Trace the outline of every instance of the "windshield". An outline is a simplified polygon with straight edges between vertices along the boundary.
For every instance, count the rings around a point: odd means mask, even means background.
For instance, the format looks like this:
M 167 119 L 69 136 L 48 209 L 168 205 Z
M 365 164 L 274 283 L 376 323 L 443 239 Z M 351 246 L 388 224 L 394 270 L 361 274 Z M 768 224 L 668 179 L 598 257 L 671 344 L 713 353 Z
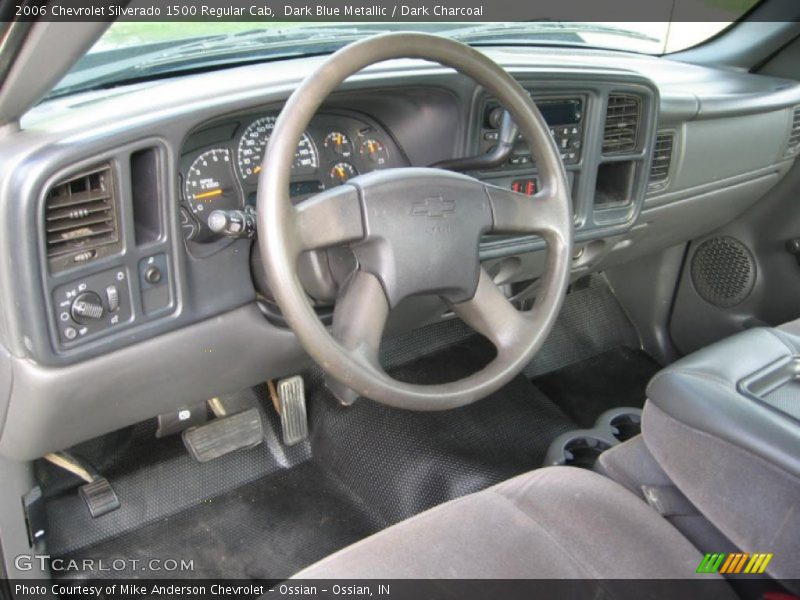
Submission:
M 215 22 L 160 23 L 156 22 L 120 22 L 112 24 L 102 37 L 51 92 L 51 97 L 189 71 L 298 56 L 329 53 L 350 42 L 372 34 L 391 31 L 421 31 L 443 35 L 477 46 L 500 45 L 539 45 L 604 48 L 658 55 L 677 51 L 699 44 L 722 31 L 755 4 L 757 0 L 736 0 L 736 13 L 730 13 L 730 21 L 702 22 L 580 22 L 536 21 L 499 23 L 389 23 Z

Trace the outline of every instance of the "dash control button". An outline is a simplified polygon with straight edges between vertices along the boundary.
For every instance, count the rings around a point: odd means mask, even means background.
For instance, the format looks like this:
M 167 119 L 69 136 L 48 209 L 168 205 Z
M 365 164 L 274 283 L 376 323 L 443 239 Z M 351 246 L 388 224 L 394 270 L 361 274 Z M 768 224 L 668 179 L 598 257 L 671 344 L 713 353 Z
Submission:
M 152 315 L 166 311 L 172 306 L 172 291 L 170 283 L 170 272 L 166 253 L 161 253 L 140 259 L 138 267 L 140 282 L 141 304 L 145 315 Z
M 119 306 L 119 295 L 118 288 L 114 285 L 110 285 L 105 289 L 109 312 L 114 312 L 118 310 Z
M 151 284 L 154 285 L 158 284 L 161 280 L 162 276 L 161 270 L 157 266 L 153 265 L 147 268 L 144 275 L 146 281 Z

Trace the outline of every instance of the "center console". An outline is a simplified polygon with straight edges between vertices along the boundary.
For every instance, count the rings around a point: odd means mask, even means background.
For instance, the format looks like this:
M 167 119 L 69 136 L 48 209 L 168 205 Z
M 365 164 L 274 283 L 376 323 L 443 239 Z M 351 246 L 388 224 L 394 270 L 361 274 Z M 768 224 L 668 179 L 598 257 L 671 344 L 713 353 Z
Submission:
M 635 78 L 626 79 L 618 76 L 608 81 L 598 78 L 546 79 L 519 82 L 530 94 L 546 122 L 564 165 L 574 209 L 576 252 L 580 253 L 584 247 L 581 241 L 607 239 L 629 230 L 640 211 L 648 185 L 650 152 L 656 128 L 657 94 L 648 82 Z M 536 161 L 527 143 L 519 134 L 504 162 L 470 173 L 485 181 L 532 197 L 541 187 Z M 476 97 L 472 112 L 474 119 L 470 145 L 475 155 L 491 156 L 500 139 L 504 108 L 489 94 Z M 490 238 L 484 241 L 482 255 L 492 257 L 519 250 L 520 244 L 528 244 L 532 250 L 542 243 L 534 235 L 527 238 Z M 596 260 L 614 244 L 595 243 L 583 260 Z
M 766 572 L 780 579 L 798 578 L 797 558 L 800 545 L 800 426 L 800 323 L 791 323 L 780 328 L 758 328 L 745 331 L 685 357 L 656 375 L 650 383 L 643 419 L 644 442 L 665 472 L 686 497 L 730 540 L 744 552 L 774 554 Z

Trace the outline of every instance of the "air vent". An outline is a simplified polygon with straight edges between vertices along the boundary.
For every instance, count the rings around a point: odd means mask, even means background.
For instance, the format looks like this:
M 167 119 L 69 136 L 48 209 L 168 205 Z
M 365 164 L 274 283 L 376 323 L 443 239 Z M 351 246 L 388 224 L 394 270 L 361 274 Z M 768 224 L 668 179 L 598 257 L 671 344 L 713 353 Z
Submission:
M 800 148 L 800 105 L 794 107 L 793 114 L 792 126 L 788 144 L 787 153 L 790 155 L 796 153 Z
M 662 189 L 666 184 L 669 174 L 674 146 L 675 136 L 674 132 L 659 132 L 656 138 L 649 176 L 649 186 L 650 190 Z
M 45 208 L 45 224 L 47 255 L 51 262 L 51 266 L 57 270 L 68 267 L 71 263 L 80 263 L 117 249 L 114 245 L 119 243 L 113 173 L 109 164 L 86 171 L 61 182 L 51 188 L 47 194 Z
M 609 96 L 605 125 L 602 149 L 605 155 L 631 153 L 636 150 L 641 108 L 641 101 L 638 96 L 623 94 L 614 94 Z

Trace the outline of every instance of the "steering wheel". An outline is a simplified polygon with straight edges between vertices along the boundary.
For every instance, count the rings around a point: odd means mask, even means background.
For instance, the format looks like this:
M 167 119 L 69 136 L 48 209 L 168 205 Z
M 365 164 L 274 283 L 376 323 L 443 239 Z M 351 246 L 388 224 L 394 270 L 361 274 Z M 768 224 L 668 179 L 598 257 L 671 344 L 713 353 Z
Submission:
M 569 281 L 572 237 L 572 209 L 564 166 L 543 117 L 527 93 L 511 76 L 485 55 L 464 44 L 438 36 L 424 34 L 392 33 L 367 38 L 340 49 L 303 81 L 290 97 L 276 122 L 266 151 L 258 186 L 257 217 L 260 256 L 269 281 L 278 282 L 271 291 L 286 320 L 307 352 L 334 381 L 328 384 L 343 404 L 362 396 L 405 410 L 442 410 L 465 405 L 491 394 L 520 373 L 544 342 L 559 313 Z M 533 152 L 541 184 L 540 192 L 531 197 L 483 183 L 469 176 L 432 168 L 397 168 L 363 174 L 294 206 L 289 197 L 290 171 L 297 143 L 324 99 L 350 76 L 373 63 L 400 58 L 415 58 L 437 62 L 471 77 L 507 108 Z M 498 354 L 486 367 L 460 380 L 436 385 L 405 384 L 389 376 L 379 364 L 379 347 L 388 314 L 404 297 L 434 293 L 450 304 L 456 315 L 494 344 Z M 538 233 L 548 244 L 545 272 L 532 310 L 521 313 L 509 302 L 479 263 L 480 237 L 487 232 L 507 234 Z M 349 246 L 357 258 L 357 268 L 339 289 L 330 330 L 318 319 L 298 278 L 297 261 L 303 252 L 339 245 Z

